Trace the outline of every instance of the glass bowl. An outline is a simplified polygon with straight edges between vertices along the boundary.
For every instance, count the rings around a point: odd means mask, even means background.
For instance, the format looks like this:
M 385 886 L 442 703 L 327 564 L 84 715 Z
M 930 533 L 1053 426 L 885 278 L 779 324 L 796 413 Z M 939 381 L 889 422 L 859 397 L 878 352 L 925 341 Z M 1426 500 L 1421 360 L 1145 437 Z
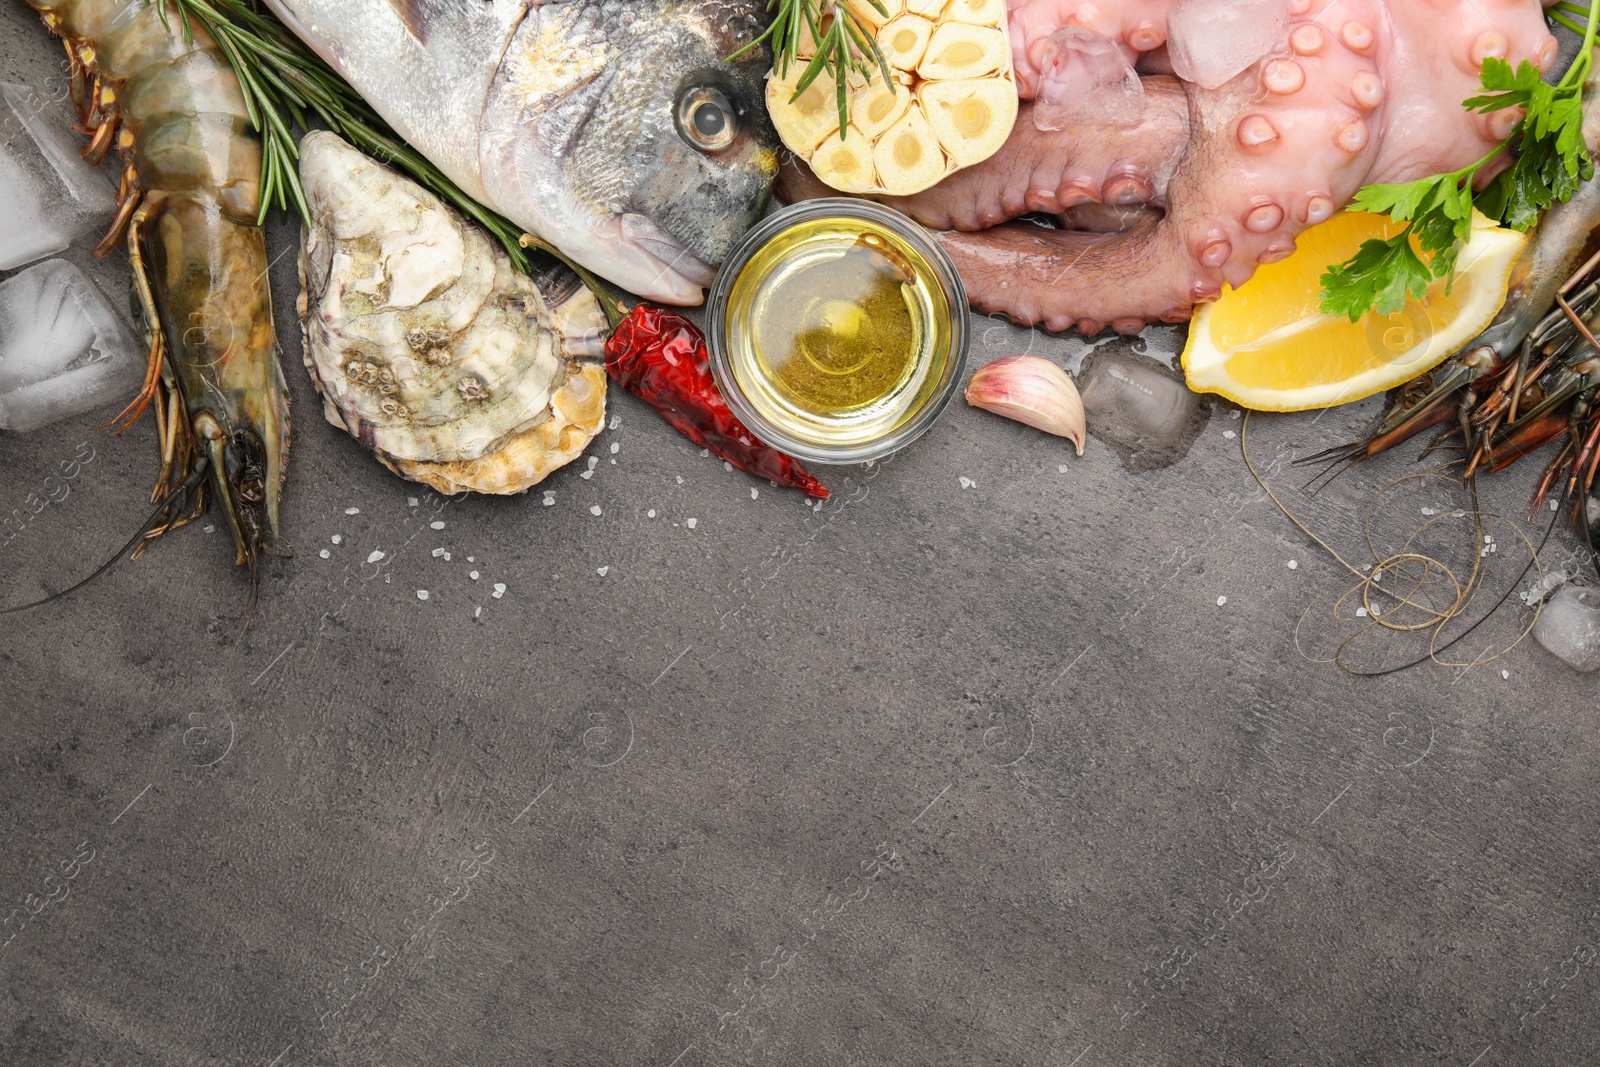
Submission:
M 802 460 L 822 464 L 850 464 L 886 457 L 927 431 L 957 390 L 971 339 L 965 289 L 947 253 L 913 219 L 876 203 L 844 197 L 804 201 L 773 213 L 747 233 L 725 261 L 710 290 L 705 321 L 713 374 L 731 410 L 760 441 Z

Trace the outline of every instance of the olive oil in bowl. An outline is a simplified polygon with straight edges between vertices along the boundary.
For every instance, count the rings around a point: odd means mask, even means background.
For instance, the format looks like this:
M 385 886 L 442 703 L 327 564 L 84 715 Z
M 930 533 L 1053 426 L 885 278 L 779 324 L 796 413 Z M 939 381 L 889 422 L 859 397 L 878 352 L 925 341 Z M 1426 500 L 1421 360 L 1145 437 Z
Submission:
M 953 392 L 967 345 L 965 294 L 944 252 L 912 221 L 881 206 L 858 200 L 830 199 L 802 203 L 770 217 L 735 250 L 714 285 L 707 320 L 714 371 L 724 395 L 740 419 L 765 443 L 805 460 L 841 463 L 875 458 L 896 450 L 926 429 Z

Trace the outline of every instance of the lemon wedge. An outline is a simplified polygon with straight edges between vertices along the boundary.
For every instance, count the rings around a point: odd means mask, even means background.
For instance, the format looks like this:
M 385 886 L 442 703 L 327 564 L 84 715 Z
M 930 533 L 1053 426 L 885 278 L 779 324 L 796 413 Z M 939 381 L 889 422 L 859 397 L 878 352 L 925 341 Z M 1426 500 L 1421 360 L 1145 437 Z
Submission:
M 1422 300 L 1409 299 L 1401 310 L 1384 316 L 1373 310 L 1353 323 L 1345 316 L 1329 316 L 1320 311 L 1320 278 L 1329 265 L 1346 261 L 1369 238 L 1386 239 L 1400 232 L 1404 224 L 1364 212 L 1343 212 L 1299 235 L 1297 251 L 1280 262 L 1264 265 L 1239 289 L 1224 288 L 1219 300 L 1196 309 L 1182 361 L 1190 387 L 1197 392 L 1214 392 L 1253 410 L 1294 411 L 1352 402 L 1399 385 L 1435 367 L 1481 332 L 1495 317 L 1506 298 L 1512 268 L 1527 242 L 1528 235 L 1500 227 L 1475 211 L 1470 239 L 1462 248 L 1448 293 L 1445 279 L 1435 279 Z

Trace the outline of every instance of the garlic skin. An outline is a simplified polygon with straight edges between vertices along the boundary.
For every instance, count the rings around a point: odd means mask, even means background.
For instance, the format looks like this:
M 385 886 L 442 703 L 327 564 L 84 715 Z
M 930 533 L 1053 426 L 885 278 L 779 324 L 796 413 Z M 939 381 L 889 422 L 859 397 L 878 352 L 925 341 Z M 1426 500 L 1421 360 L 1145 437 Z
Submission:
M 1019 355 L 1000 358 L 979 369 L 970 380 L 965 396 L 969 404 L 1071 440 L 1079 457 L 1083 454 L 1086 425 L 1084 408 L 1076 385 L 1068 375 L 1053 363 L 1037 356 Z

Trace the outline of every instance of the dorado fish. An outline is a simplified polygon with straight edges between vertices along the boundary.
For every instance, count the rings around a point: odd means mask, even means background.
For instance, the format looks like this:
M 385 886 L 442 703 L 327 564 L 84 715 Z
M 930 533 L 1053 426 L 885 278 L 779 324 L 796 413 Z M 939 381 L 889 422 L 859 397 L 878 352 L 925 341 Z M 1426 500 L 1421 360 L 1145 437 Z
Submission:
M 697 305 L 723 257 L 765 209 L 775 176 L 777 138 L 763 107 L 764 77 L 772 59 L 763 46 L 729 58 L 758 37 L 764 25 L 764 0 L 267 0 L 283 23 L 340 72 L 401 136 L 471 195 L 610 281 L 649 300 Z

